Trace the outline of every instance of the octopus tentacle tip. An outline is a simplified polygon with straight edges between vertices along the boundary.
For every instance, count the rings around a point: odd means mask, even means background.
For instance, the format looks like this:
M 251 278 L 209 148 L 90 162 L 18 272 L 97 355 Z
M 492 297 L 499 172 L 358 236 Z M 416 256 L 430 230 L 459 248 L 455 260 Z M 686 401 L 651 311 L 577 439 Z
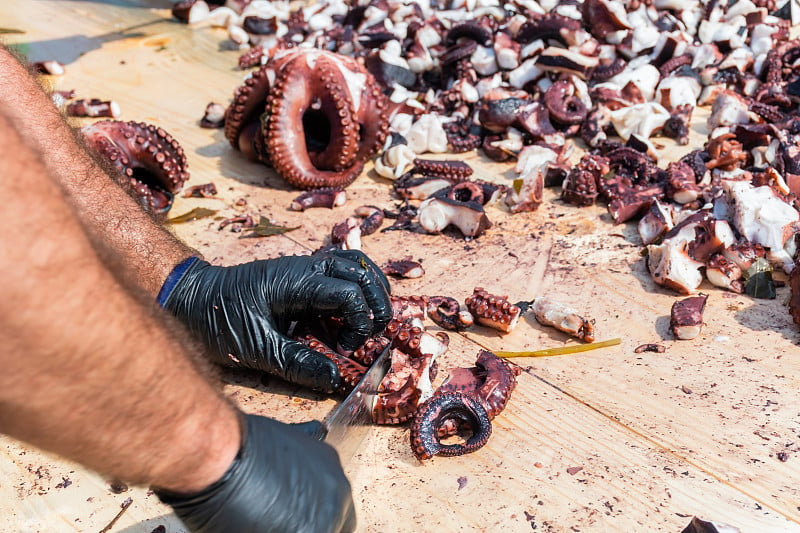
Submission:
M 492 428 L 489 416 L 481 401 L 476 397 L 458 392 L 450 392 L 442 394 L 436 394 L 421 405 L 415 416 L 411 427 L 410 438 L 413 453 L 420 460 L 431 459 L 434 455 L 451 456 L 462 455 L 476 451 L 485 445 L 492 432 Z M 445 444 L 440 437 L 439 429 L 446 424 L 455 422 L 459 427 L 466 426 L 473 432 L 464 443 Z

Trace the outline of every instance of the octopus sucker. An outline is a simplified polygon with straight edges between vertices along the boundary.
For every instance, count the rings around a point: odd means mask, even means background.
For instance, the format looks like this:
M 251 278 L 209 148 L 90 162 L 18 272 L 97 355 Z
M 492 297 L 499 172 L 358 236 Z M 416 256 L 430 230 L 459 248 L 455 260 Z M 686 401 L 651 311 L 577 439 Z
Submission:
M 476 451 L 485 445 L 493 430 L 488 413 L 478 398 L 458 392 L 450 392 L 435 395 L 423 403 L 418 409 L 411 426 L 410 439 L 413 453 L 420 460 L 431 459 L 434 455 L 451 456 L 458 456 Z M 467 438 L 465 443 L 444 444 L 439 436 L 439 428 L 449 421 L 456 421 L 459 428 L 468 427 L 473 434 Z
M 113 165 L 118 172 L 121 180 L 130 184 L 146 208 L 157 214 L 166 213 L 172 205 L 174 196 L 189 178 L 188 166 L 184 151 L 178 142 L 162 128 L 144 122 L 108 120 L 104 120 L 82 127 L 81 132 L 86 142 L 99 156 Z

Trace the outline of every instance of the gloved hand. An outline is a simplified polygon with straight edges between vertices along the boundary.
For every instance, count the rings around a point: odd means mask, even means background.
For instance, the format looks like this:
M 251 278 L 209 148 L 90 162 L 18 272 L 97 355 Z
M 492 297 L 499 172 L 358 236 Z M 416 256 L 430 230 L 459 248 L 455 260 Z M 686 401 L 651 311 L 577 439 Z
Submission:
M 319 323 L 322 316 L 342 320 L 338 341 L 340 351 L 355 351 L 370 336 L 380 333 L 392 318 L 389 284 L 381 270 L 360 251 L 335 251 L 321 256 L 291 256 L 257 261 L 230 267 L 214 266 L 203 260 L 191 258 L 177 266 L 166 280 L 158 299 L 160 304 L 184 322 L 194 334 L 205 340 L 217 363 L 256 369 L 274 373 L 288 381 L 327 392 L 337 390 L 343 384 L 335 365 L 326 357 L 285 336 L 292 322 Z
M 157 489 L 156 493 L 163 503 L 172 506 L 177 516 L 195 533 L 318 532 L 349 532 L 355 530 L 356 520 L 350 485 L 343 471 L 336 453 L 332 447 L 309 436 L 307 424 L 292 426 L 267 418 L 246 414 L 241 449 L 232 465 L 219 481 L 195 495 L 181 495 Z

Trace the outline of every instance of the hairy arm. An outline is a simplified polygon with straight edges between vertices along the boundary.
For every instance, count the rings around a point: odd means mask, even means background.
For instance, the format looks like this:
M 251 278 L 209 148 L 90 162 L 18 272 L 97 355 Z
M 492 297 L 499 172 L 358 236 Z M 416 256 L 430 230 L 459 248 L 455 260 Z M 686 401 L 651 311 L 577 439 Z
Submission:
M 0 432 L 79 462 L 99 472 L 135 483 L 144 483 L 180 492 L 198 491 L 221 477 L 233 460 L 240 446 L 239 414 L 192 364 L 186 349 L 166 329 L 181 329 L 163 312 L 148 309 L 123 288 L 98 257 L 69 203 L 39 156 L 16 131 L 13 119 L 4 114 L 5 102 L 0 97 L 0 186 L 14 201 L 4 202 L 4 221 L 0 228 L 0 347 Z M 115 225 L 113 219 L 100 217 L 97 224 Z M 87 160 L 80 161 L 90 172 L 100 174 Z M 61 124 L 48 110 L 45 114 L 54 124 Z M 76 146 L 62 148 L 64 158 Z
M 189 256 L 199 254 L 187 247 L 152 219 L 105 171 L 87 152 L 50 98 L 10 51 L 0 46 L 0 101 L 10 121 L 25 136 L 25 141 L 39 152 L 47 169 L 64 188 L 82 223 L 94 240 L 101 240 L 125 270 L 126 277 L 133 280 L 150 295 L 155 298 L 164 280 L 175 265 Z

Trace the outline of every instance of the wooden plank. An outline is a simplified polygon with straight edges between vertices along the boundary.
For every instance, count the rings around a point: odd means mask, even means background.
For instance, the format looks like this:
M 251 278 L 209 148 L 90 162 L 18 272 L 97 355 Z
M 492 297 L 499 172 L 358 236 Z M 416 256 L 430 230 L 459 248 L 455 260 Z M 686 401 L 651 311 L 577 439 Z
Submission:
M 790 360 L 798 337 L 779 300 L 761 303 L 711 290 L 706 329 L 698 340 L 686 343 L 670 342 L 664 319 L 675 296 L 654 286 L 644 269 L 633 227 L 611 225 L 602 208 L 577 209 L 561 205 L 551 191 L 539 212 L 512 216 L 501 207 L 489 208 L 494 228 L 478 240 L 394 232 L 364 237 L 364 248 L 377 263 L 407 255 L 424 260 L 425 278 L 394 282 L 396 294 L 448 294 L 463 300 L 476 284 L 520 300 L 549 293 L 596 318 L 599 337 L 623 336 L 621 347 L 575 356 L 521 362 L 526 370 L 509 407 L 496 421 L 491 442 L 476 455 L 418 463 L 409 452 L 407 428 L 378 428 L 349 468 L 363 531 L 459 530 L 562 531 L 648 528 L 657 531 L 677 531 L 695 514 L 737 525 L 745 531 L 797 531 L 797 461 L 778 462 L 777 450 L 795 454 L 797 406 L 797 365 Z M 270 239 L 240 239 L 212 218 L 172 226 L 174 233 L 217 263 L 227 264 L 312 250 L 324 244 L 331 226 L 363 204 L 393 207 L 388 182 L 367 171 L 348 190 L 349 200 L 343 208 L 296 213 L 286 210 L 296 193 L 264 166 L 248 162 L 230 149 L 219 130 L 203 130 L 196 125 L 208 101 L 227 102 L 244 74 L 234 68 L 237 52 L 224 47 L 225 31 L 206 28 L 193 29 L 171 21 L 161 2 L 46 2 L 27 0 L 0 7 L 1 26 L 26 29 L 8 40 L 24 42 L 32 59 L 58 58 L 67 63 L 67 75 L 52 81 L 58 89 L 77 88 L 79 96 L 117 99 L 125 119 L 156 122 L 172 133 L 187 149 L 194 184 L 216 182 L 221 199 L 177 199 L 172 215 L 203 205 L 227 217 L 243 211 L 302 229 Z M 99 531 L 117 512 L 128 495 L 135 500 L 114 529 L 147 533 L 160 523 L 177 532 L 178 522 L 143 488 L 114 496 L 105 481 L 81 468 L 4 439 L 0 461 L 0 516 L 9 517 L 17 530 Z M 225 372 L 226 392 L 242 409 L 291 422 L 322 417 L 337 402 L 253 372 Z M 454 334 L 442 367 L 471 365 L 480 345 L 496 349 L 531 349 L 562 344 L 568 339 L 528 318 L 509 336 L 478 327 L 463 337 Z M 508 166 L 469 157 L 479 177 L 507 183 L 513 175 Z M 633 354 L 636 344 L 659 340 L 668 345 L 666 354 Z M 233 204 L 241 197 L 248 199 L 244 211 Z M 665 141 L 665 153 L 675 153 L 675 145 Z M 703 143 L 700 131 L 694 131 L 693 143 Z M 58 489 L 66 476 L 73 484 Z
M 555 241 L 542 294 L 548 294 L 597 319 L 598 338 L 623 337 L 623 344 L 618 348 L 575 356 L 530 360 L 534 374 L 707 471 L 794 520 L 800 519 L 797 463 L 780 461 L 779 452 L 791 457 L 797 455 L 797 391 L 800 369 L 792 357 L 797 351 L 798 334 L 785 307 L 789 288 L 780 288 L 777 300 L 760 301 L 705 286 L 701 289 L 710 294 L 703 333 L 694 341 L 674 341 L 668 331 L 669 311 L 677 296 L 656 286 L 648 276 L 637 240 L 630 238 L 630 228 L 613 237 L 621 228 L 597 223 L 589 234 Z M 527 327 L 503 337 L 481 331 L 467 335 L 491 349 L 527 350 L 564 343 L 566 336 L 543 328 L 528 318 Z M 665 354 L 635 354 L 634 347 L 647 342 L 658 342 L 668 347 Z M 566 212 L 559 223 L 579 229 L 588 220 Z M 519 299 L 530 295 L 520 294 L 501 277 L 495 289 Z M 512 267 L 492 269 L 511 272 Z

